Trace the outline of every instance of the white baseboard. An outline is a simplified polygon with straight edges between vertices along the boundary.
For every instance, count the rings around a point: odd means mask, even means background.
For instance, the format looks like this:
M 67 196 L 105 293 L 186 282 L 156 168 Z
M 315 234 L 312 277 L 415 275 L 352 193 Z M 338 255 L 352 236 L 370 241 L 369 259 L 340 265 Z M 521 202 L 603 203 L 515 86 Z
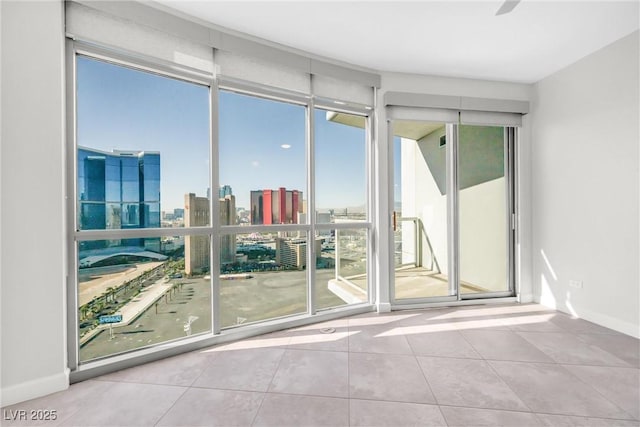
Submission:
M 581 309 L 576 314 L 581 318 L 599 325 L 636 338 L 640 338 L 640 326 L 631 322 L 627 322 L 623 320 L 605 315 L 601 313 L 595 312 L 588 310 Z
M 571 310 L 564 306 L 553 302 L 548 299 L 544 299 L 539 303 L 545 306 L 582 319 L 613 330 L 636 338 L 640 338 L 640 325 L 629 322 L 600 313 L 586 309 L 578 308 Z
M 66 390 L 69 386 L 69 377 L 70 371 L 67 367 L 63 372 L 54 375 L 25 382 L 11 386 L 2 388 L 0 395 L 0 407 L 4 407 L 40 397 L 60 391 Z

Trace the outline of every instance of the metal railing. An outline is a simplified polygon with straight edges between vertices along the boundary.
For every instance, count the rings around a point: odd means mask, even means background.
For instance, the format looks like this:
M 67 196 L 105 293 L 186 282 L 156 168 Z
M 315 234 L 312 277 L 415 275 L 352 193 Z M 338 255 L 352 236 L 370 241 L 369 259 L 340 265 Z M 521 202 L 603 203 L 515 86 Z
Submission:
M 395 269 L 409 266 L 418 267 L 425 267 L 440 274 L 441 271 L 430 240 L 423 223 L 421 219 L 417 217 L 401 217 L 397 219 L 399 223 L 394 235 L 395 259 Z M 405 238 L 408 233 L 403 233 L 403 227 L 402 223 L 412 223 L 413 228 L 412 239 L 411 251 L 405 250 Z M 428 250 L 428 266 L 424 266 L 424 249 Z M 412 257 L 407 260 L 407 256 Z

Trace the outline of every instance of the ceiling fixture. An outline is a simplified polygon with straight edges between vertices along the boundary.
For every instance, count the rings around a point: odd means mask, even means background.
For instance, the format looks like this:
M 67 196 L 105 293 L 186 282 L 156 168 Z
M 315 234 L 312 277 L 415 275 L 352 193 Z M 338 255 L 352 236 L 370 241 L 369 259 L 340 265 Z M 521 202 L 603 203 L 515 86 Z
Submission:
M 501 6 L 496 13 L 496 16 L 502 15 L 511 12 L 518 4 L 522 0 L 506 0 Z

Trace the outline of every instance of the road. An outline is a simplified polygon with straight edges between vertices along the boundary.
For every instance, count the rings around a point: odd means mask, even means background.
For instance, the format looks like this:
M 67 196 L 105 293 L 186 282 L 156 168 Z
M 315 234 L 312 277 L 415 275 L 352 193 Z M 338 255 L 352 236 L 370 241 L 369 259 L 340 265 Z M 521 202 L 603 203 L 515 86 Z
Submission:
M 125 282 L 130 281 L 140 276 L 146 272 L 164 263 L 162 262 L 148 262 L 136 264 L 88 268 L 79 269 L 78 275 L 79 289 L 79 306 L 82 306 L 93 299 L 94 297 L 102 295 L 110 287 L 116 288 Z
M 157 308 L 154 304 L 128 325 L 113 328 L 113 338 L 110 338 L 109 329 L 104 330 L 80 349 L 80 360 L 85 361 L 187 336 L 185 325 L 192 318 L 198 318 L 191 323 L 191 335 L 211 331 L 211 293 L 210 280 L 201 278 L 195 279 L 173 279 L 172 283 L 182 283 L 182 288 L 170 297 L 160 299 Z M 307 299 L 306 282 L 306 271 L 285 271 L 277 272 L 251 273 L 251 279 L 220 280 L 220 316 L 223 328 L 234 325 L 305 312 Z M 317 303 L 319 307 L 334 307 L 345 303 L 327 289 L 327 283 L 335 274 L 333 269 L 317 270 Z

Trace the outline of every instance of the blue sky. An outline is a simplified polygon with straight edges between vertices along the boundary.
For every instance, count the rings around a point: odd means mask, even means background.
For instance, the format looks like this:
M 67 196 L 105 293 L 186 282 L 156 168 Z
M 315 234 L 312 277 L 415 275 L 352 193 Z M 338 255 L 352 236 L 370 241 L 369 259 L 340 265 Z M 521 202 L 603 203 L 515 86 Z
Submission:
M 161 209 L 167 211 L 184 206 L 184 194 L 190 192 L 204 196 L 209 185 L 209 98 L 207 87 L 134 70 L 78 56 L 78 145 L 109 151 L 113 149 L 157 151 L 161 153 Z M 300 106 L 221 91 L 219 99 L 219 177 L 221 185 L 231 185 L 238 207 L 249 208 L 249 192 L 253 190 L 284 187 L 303 191 L 307 199 L 305 139 L 305 109 Z M 365 130 L 327 121 L 323 110 L 315 110 L 316 176 L 316 207 L 321 208 L 355 207 L 365 204 Z
M 193 192 L 205 196 L 209 183 L 209 91 L 206 87 L 133 70 L 78 56 L 77 73 L 77 133 L 78 145 L 109 151 L 113 149 L 159 151 L 161 155 L 161 210 L 171 210 L 175 207 L 184 207 L 184 193 Z

